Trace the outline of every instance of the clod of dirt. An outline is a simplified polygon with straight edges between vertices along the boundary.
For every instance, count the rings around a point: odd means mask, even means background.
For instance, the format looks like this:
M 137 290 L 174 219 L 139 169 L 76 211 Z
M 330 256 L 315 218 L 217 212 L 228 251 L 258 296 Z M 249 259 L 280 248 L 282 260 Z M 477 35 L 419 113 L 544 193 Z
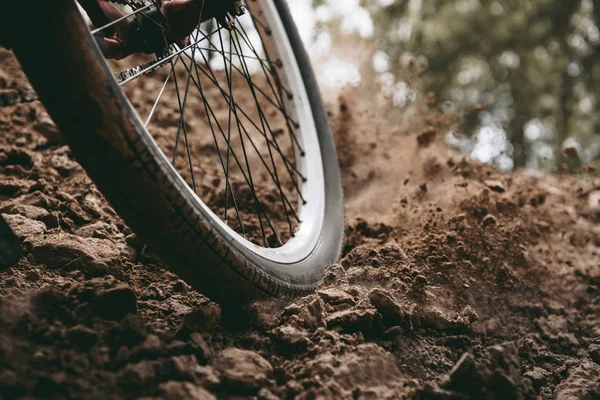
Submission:
M 521 380 L 520 368 L 517 348 L 511 342 L 506 344 L 493 346 L 488 349 L 490 355 L 489 360 L 482 362 L 476 361 L 472 355 L 468 354 L 463 355 L 449 373 L 442 381 L 439 387 L 435 385 L 427 385 L 419 391 L 419 397 L 423 399 L 446 398 L 465 398 L 479 398 L 486 397 L 486 393 L 494 393 L 494 398 L 527 399 L 534 399 L 535 395 L 530 382 L 526 380 Z
M 568 369 L 567 374 L 567 378 L 557 386 L 554 396 L 556 400 L 577 399 L 592 399 L 600 397 L 600 365 L 587 360 L 583 360 L 576 365 Z
M 197 332 L 211 332 L 221 323 L 221 308 L 215 304 L 209 304 L 211 305 L 201 306 L 189 313 L 185 314 L 176 334 L 176 337 L 181 338 L 186 338 L 190 333 Z
M 563 149 L 564 152 L 569 158 L 577 160 L 579 159 L 579 154 L 578 150 L 574 147 L 567 147 Z
M 344 305 L 345 304 L 351 306 L 355 305 L 356 301 L 355 302 L 354 297 L 342 290 L 337 288 L 326 288 L 326 289 L 317 290 L 317 294 L 325 303 L 335 307 L 336 306 Z
M 600 345 L 596 344 L 591 344 L 588 349 L 590 358 L 596 363 L 600 365 Z
M 420 146 L 425 147 L 429 146 L 435 139 L 436 135 L 436 131 L 435 128 L 431 127 L 427 127 L 427 128 L 417 135 L 417 141 Z
M 496 225 L 497 223 L 497 219 L 493 215 L 489 214 L 482 219 L 482 225 L 483 227 L 487 227 L 491 225 Z
M 213 354 L 213 350 L 209 343 L 197 332 L 194 332 L 189 335 L 189 343 L 193 353 L 200 361 L 205 362 L 211 358 Z
M 9 204 L 1 208 L 0 210 L 2 213 L 18 215 L 34 220 L 41 220 L 46 217 L 49 213 L 46 209 L 33 205 L 13 203 L 14 204 Z
M 87 277 L 94 277 L 103 276 L 119 266 L 121 262 L 121 250 L 111 241 L 103 239 L 89 238 L 82 238 L 78 236 L 64 233 L 59 233 L 46 236 L 30 236 L 24 243 L 30 247 L 30 251 L 37 263 L 44 264 L 49 268 L 55 269 L 62 268 L 68 270 L 78 269 L 84 273 Z
M 383 320 L 386 325 L 391 326 L 402 324 L 406 324 L 410 320 L 410 316 L 394 298 L 391 292 L 382 288 L 374 288 L 369 293 L 368 297 L 371 303 L 383 317 Z
M 311 343 L 307 333 L 303 330 L 297 328 L 291 325 L 284 325 L 274 329 L 272 332 L 276 339 L 287 348 L 295 349 L 298 348 L 304 349 L 308 347 Z
M 327 316 L 327 328 L 337 330 L 347 333 L 360 332 L 368 335 L 371 331 L 376 312 L 373 308 L 353 308 L 351 309 L 335 312 Z
M 64 139 L 62 135 L 50 117 L 46 113 L 42 113 L 33 127 L 34 130 L 39 133 L 43 136 L 48 140 L 48 144 L 53 145 L 65 145 Z
M 241 393 L 255 393 L 262 387 L 271 385 L 271 377 L 273 373 L 273 368 L 269 362 L 255 352 L 244 350 L 237 348 L 228 348 L 221 351 L 215 355 L 211 363 L 212 367 L 216 370 L 220 372 L 224 387 L 229 391 Z
M 88 281 L 81 285 L 75 286 L 68 294 L 74 297 L 83 305 L 87 305 L 94 314 L 104 319 L 117 321 L 120 320 L 128 314 L 135 314 L 137 311 L 137 296 L 127 284 L 121 283 L 111 276 L 104 278 L 95 278 Z
M 403 375 L 399 370 L 393 355 L 378 346 L 370 343 L 356 345 L 351 351 L 346 351 L 341 354 L 336 354 L 326 351 L 308 360 L 301 368 L 299 375 L 304 378 L 304 383 L 307 388 L 303 394 L 303 398 L 372 398 L 377 399 L 394 398 Z
M 16 236 L 22 239 L 34 236 L 38 236 L 44 234 L 47 230 L 46 225 L 42 222 L 33 220 L 21 215 L 17 214 L 12 215 L 6 214 L 2 214 L 1 216 L 12 229 Z
M 211 400 L 216 399 L 216 397 L 201 387 L 188 382 L 169 381 L 159 385 L 159 387 L 161 398 L 172 400 L 185 400 L 189 399 L 194 400 Z
M 98 340 L 98 336 L 97 332 L 83 325 L 77 325 L 70 328 L 65 332 L 65 338 L 72 346 L 80 348 L 85 349 L 92 347 Z
M 485 179 L 484 184 L 494 192 L 503 193 L 507 190 L 506 189 L 504 185 L 501 181 L 497 180 L 486 180 Z

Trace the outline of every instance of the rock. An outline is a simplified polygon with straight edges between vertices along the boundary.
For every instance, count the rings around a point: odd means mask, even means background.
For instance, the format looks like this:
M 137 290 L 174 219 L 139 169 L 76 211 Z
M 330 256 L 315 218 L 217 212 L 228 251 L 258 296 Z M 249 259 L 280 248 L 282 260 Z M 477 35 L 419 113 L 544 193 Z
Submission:
M 327 326 L 329 329 L 338 327 L 343 331 L 348 333 L 353 332 L 358 332 L 369 333 L 371 330 L 373 321 L 376 314 L 375 310 L 370 308 L 362 309 L 353 308 L 355 309 L 344 310 L 330 314 L 327 318 Z
M 369 293 L 369 299 L 371 303 L 377 310 L 381 314 L 386 325 L 391 326 L 401 324 L 406 318 L 406 314 L 402 308 L 393 297 L 392 293 L 387 290 L 380 288 L 374 288 Z
M 591 344 L 588 349 L 590 358 L 595 362 L 595 363 L 600 365 L 600 345 L 598 344 Z
M 176 336 L 180 338 L 186 338 L 190 333 L 197 332 L 212 332 L 221 321 L 221 308 L 215 304 L 211 304 L 199 307 L 195 310 L 185 315 L 177 331 Z
M 559 400 L 584 399 L 593 399 L 600 398 L 600 365 L 588 360 L 583 360 L 567 370 L 567 378 L 558 385 L 554 393 L 554 399 Z
M 255 393 L 261 388 L 270 385 L 270 377 L 273 373 L 273 369 L 270 363 L 255 352 L 232 347 L 223 350 L 215 355 L 212 361 L 212 366 L 221 373 L 223 384 L 227 386 L 230 390 L 242 393 Z
M 33 236 L 37 236 L 41 235 L 45 233 L 47 229 L 46 225 L 42 222 L 33 220 L 26 217 L 18 214 L 12 215 L 6 214 L 2 214 L 1 216 L 11 228 L 16 236 L 23 239 Z
M 209 392 L 202 388 L 189 382 L 168 381 L 159 385 L 159 387 L 161 394 L 161 398 L 167 400 L 216 400 L 216 397 Z
M 189 344 L 191 349 L 193 353 L 200 361 L 205 362 L 211 358 L 212 354 L 212 348 L 204 339 L 198 332 L 192 332 L 189 337 Z
M 273 333 L 279 342 L 288 347 L 295 348 L 306 348 L 310 343 L 307 333 L 290 325 L 283 325 L 273 330 Z
M 62 233 L 40 237 L 30 237 L 24 242 L 31 247 L 30 252 L 38 263 L 45 264 L 48 268 L 55 269 L 61 268 L 74 269 L 79 269 L 88 277 L 106 276 L 110 269 L 116 268 L 120 263 L 121 251 L 113 242 L 105 239 L 83 238 L 74 235 Z
M 82 325 L 77 325 L 66 330 L 65 337 L 69 343 L 74 346 L 79 348 L 86 349 L 92 346 L 97 342 L 98 336 L 97 332 L 93 331 L 93 330 Z
M 342 290 L 335 288 L 325 288 L 327 289 L 318 290 L 317 294 L 325 303 L 333 306 L 337 306 L 346 304 L 352 306 L 356 304 L 356 302 L 352 296 Z
M 506 189 L 504 185 L 501 181 L 497 180 L 486 180 L 485 179 L 484 184 L 493 191 L 500 193 L 502 193 L 506 191 Z

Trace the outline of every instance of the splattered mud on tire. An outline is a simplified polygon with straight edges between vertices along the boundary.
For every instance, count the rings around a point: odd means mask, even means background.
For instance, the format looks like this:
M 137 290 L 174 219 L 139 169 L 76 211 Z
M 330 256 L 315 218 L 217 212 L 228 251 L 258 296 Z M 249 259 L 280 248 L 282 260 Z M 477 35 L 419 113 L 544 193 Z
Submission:
M 250 305 L 243 313 L 222 309 L 167 270 L 113 211 L 74 160 L 42 106 L 37 102 L 0 109 L 0 212 L 22 241 L 25 254 L 14 267 L 0 272 L 0 398 L 198 398 L 426 398 L 600 398 L 600 180 L 589 176 L 553 176 L 521 172 L 506 176 L 451 151 L 440 142 L 448 125 L 431 100 L 408 111 L 403 125 L 391 125 L 351 101 L 357 97 L 345 94 L 329 104 L 331 120 L 342 159 L 348 220 L 343 260 L 328 269 L 316 293 L 297 299 L 274 300 Z M 0 91 L 28 85 L 11 54 L 1 50 Z

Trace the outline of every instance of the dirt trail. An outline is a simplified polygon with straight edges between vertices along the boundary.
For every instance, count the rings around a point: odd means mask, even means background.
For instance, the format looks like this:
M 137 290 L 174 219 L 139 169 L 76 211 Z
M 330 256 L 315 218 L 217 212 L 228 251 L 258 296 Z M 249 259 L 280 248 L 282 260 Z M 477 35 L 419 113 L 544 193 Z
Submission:
M 0 108 L 0 212 L 22 238 L 26 254 L 12 269 L 0 271 L 0 398 L 252 398 L 265 399 L 288 398 L 403 398 L 600 398 L 600 179 L 589 176 L 552 176 L 518 171 L 509 177 L 445 148 L 442 140 L 449 126 L 431 98 L 407 111 L 403 124 L 393 126 L 354 101 L 353 93 L 343 93 L 328 105 L 344 173 L 348 221 L 344 256 L 340 263 L 329 267 L 317 293 L 299 299 L 262 302 L 250 305 L 246 318 L 233 318 L 167 271 L 119 219 L 63 145 L 59 133 L 39 103 Z M 9 52 L 0 53 L 0 91 L 26 84 Z

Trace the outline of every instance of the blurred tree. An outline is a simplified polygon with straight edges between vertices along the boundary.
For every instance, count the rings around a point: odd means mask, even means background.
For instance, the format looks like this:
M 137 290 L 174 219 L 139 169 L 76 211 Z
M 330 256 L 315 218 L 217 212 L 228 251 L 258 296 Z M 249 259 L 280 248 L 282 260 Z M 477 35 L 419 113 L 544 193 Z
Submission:
M 462 148 L 483 160 L 505 169 L 523 166 L 551 169 L 567 161 L 575 167 L 578 163 L 568 158 L 563 148 L 576 149 L 576 157 L 587 163 L 600 155 L 600 112 L 597 107 L 600 94 L 600 0 L 360 0 L 360 6 L 369 11 L 374 23 L 375 50 L 386 54 L 394 82 L 387 77 L 386 86 L 403 81 L 438 95 L 445 112 L 464 121 L 463 130 L 472 139 L 459 141 Z M 414 69 L 415 64 L 424 66 L 418 82 L 407 71 Z M 315 5 L 340 6 L 337 0 L 313 0 Z

